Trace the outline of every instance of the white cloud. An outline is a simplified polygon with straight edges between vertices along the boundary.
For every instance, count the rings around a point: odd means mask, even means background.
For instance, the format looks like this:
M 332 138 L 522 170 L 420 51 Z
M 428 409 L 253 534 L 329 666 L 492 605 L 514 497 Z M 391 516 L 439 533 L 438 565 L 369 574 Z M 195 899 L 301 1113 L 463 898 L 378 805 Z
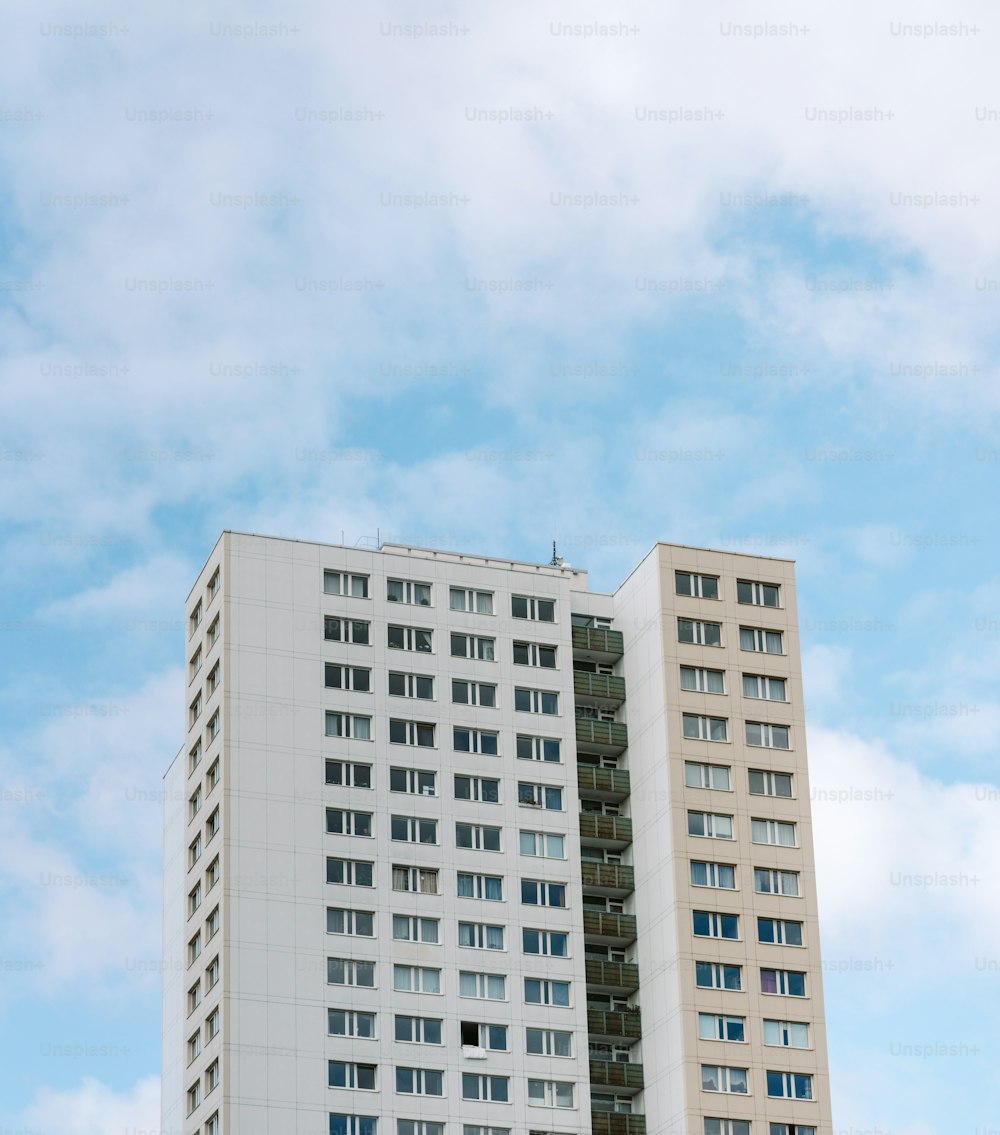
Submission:
M 154 1135 L 160 1131 L 160 1084 L 158 1076 L 148 1076 L 137 1081 L 129 1090 L 118 1091 L 90 1076 L 83 1078 L 78 1087 L 69 1089 L 41 1088 L 35 1100 L 18 1118 L 15 1127 L 39 1135 L 108 1135 L 113 1132 L 134 1135 L 143 1132 Z

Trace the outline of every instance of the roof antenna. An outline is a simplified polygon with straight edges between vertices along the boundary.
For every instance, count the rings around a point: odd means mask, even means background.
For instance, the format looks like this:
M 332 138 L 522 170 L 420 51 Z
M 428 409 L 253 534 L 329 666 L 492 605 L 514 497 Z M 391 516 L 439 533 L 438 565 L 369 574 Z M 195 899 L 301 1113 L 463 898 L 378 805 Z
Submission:
M 562 567 L 564 563 L 563 557 L 557 554 L 556 540 L 553 540 L 552 545 L 552 558 L 549 565 L 553 566 Z

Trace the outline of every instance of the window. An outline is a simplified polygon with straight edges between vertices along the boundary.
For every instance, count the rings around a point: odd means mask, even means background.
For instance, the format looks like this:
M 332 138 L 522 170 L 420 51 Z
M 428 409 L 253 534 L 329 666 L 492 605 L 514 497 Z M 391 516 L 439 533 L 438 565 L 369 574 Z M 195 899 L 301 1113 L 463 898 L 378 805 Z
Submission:
M 220 631 L 220 616 L 217 615 L 211 624 L 207 632 L 208 638 L 208 648 L 211 649 L 218 639 Z
M 217 955 L 206 969 L 206 989 L 211 990 L 218 981 L 220 972 L 220 961 Z
M 365 961 L 334 957 L 327 957 L 327 983 L 336 985 L 366 987 L 375 987 L 375 962 Z
M 199 600 L 193 609 L 189 617 L 189 634 L 193 634 L 197 629 L 200 624 L 202 618 L 203 610 L 201 601 Z
M 514 641 L 513 646 L 513 664 L 546 668 L 556 668 L 556 647 L 529 642 Z
M 481 1125 L 464 1124 L 462 1135 L 511 1135 L 511 1129 L 509 1128 Z
M 339 712 L 325 711 L 325 736 L 330 737 L 342 737 L 368 741 L 372 739 L 371 726 L 371 717 L 345 714 Z
M 202 946 L 201 935 L 200 931 L 188 942 L 188 966 L 190 967 L 197 959 L 200 955 Z
M 192 1113 L 201 1104 L 201 1085 L 199 1080 L 187 1091 L 187 1098 L 188 1114 Z
M 565 837 L 559 834 L 531 831 L 520 831 L 519 836 L 519 846 L 520 854 L 528 856 L 561 859 L 565 859 Z
M 701 1065 L 701 1080 L 702 1090 L 706 1091 L 739 1094 L 747 1094 L 747 1069 L 722 1066 Z
M 390 822 L 391 840 L 399 842 L 413 842 L 423 844 L 436 845 L 438 841 L 437 834 L 437 820 L 423 818 L 392 815 Z
M 522 948 L 524 953 L 529 954 L 559 957 L 568 957 L 568 934 L 563 932 L 540 930 L 525 928 L 522 931 Z
M 394 1036 L 396 1041 L 407 1043 L 442 1044 L 442 1019 L 397 1015 L 394 1019 Z
M 211 890 L 218 882 L 220 877 L 220 861 L 217 855 L 207 869 L 206 874 L 206 886 L 207 890 Z
M 791 946 L 803 946 L 803 922 L 770 918 L 758 917 L 758 942 Z
M 496 1024 L 462 1021 L 460 1025 L 460 1036 L 463 1046 L 475 1047 L 490 1051 L 507 1051 L 507 1026 Z
M 719 670 L 680 666 L 680 688 L 683 690 L 721 694 L 725 693 L 724 672 Z
M 190 725 L 194 725 L 202 711 L 203 705 L 203 697 L 200 691 L 199 692 L 190 706 L 190 718 L 189 716 Z
M 207 731 L 209 743 L 219 734 L 221 722 L 221 718 L 220 711 L 217 709 L 209 720 L 207 726 Z
M 370 645 L 370 623 L 366 621 L 343 619 L 331 616 L 324 616 L 324 638 L 329 641 L 335 641 L 360 645 Z
M 324 570 L 323 576 L 324 594 L 339 595 L 363 598 L 369 598 L 369 576 Z
M 729 766 L 725 766 L 693 762 L 685 762 L 685 784 L 689 787 L 723 790 L 730 790 L 730 771 Z
M 562 883 L 547 882 L 537 880 L 521 879 L 521 900 L 523 904 L 556 907 L 566 907 L 566 885 Z
M 527 1028 L 525 1050 L 529 1054 L 563 1057 L 572 1057 L 573 1053 L 572 1040 L 572 1033 L 567 1031 Z
M 201 669 L 203 658 L 200 644 L 189 661 L 189 680 L 193 678 Z
M 763 1020 L 763 1036 L 765 1045 L 780 1046 L 806 1049 L 809 1048 L 809 1023 L 792 1022 L 768 1019 Z
M 558 693 L 550 691 L 515 687 L 514 709 L 518 711 L 554 715 L 558 714 Z
M 337 1009 L 328 1009 L 328 1035 L 368 1039 L 373 1039 L 375 1035 L 375 1013 Z
M 444 1123 L 433 1121 L 402 1119 L 397 1119 L 397 1135 L 444 1135 Z
M 371 670 L 364 668 L 336 665 L 327 661 L 324 665 L 325 681 L 325 687 L 329 688 L 349 690 L 360 692 L 371 692 Z
M 456 704 L 476 705 L 489 708 L 495 708 L 497 704 L 496 695 L 497 686 L 490 684 L 457 680 L 452 680 L 452 702 Z
M 499 876 L 465 873 L 459 872 L 457 876 L 457 896 L 493 901 L 503 901 L 503 879 Z
M 760 971 L 761 993 L 789 996 L 805 997 L 805 972 L 762 968 Z
M 206 931 L 206 940 L 211 940 L 220 929 L 220 909 L 217 905 L 206 919 L 205 927 Z
M 198 981 L 188 990 L 188 1012 L 189 1014 L 197 1009 L 201 1002 L 202 994 L 200 981 Z
M 460 847 L 494 851 L 501 851 L 500 828 L 491 826 L 456 823 L 455 828 L 455 836 L 456 846 Z
M 751 746 L 789 749 L 789 727 L 782 725 L 774 725 L 747 721 L 745 725 L 746 743 Z
M 328 1087 L 335 1087 L 374 1091 L 376 1082 L 376 1066 L 372 1064 L 365 1064 L 332 1060 L 328 1060 Z
M 682 716 L 683 736 L 690 739 L 698 739 L 725 742 L 728 738 L 728 724 L 726 718 L 711 717 L 684 713 Z
M 479 1100 L 497 1102 L 509 1102 L 509 1078 L 504 1076 L 462 1073 L 462 1094 L 464 1099 Z M 505 1129 L 490 1129 L 495 1131 Z
M 436 796 L 436 773 L 428 770 L 407 769 L 399 767 L 391 767 L 389 771 L 390 791 L 395 792 L 429 796 Z
M 775 869 L 754 868 L 754 885 L 757 893 L 776 894 L 797 897 L 799 893 L 799 877 L 797 872 L 783 871 Z
M 202 742 L 200 737 L 189 752 L 189 775 L 194 772 L 200 762 L 202 755 Z
M 782 637 L 782 632 L 770 631 L 759 628 L 742 627 L 739 628 L 740 648 L 744 650 L 779 654 L 783 654 Z
M 745 1120 L 714 1118 L 706 1117 L 704 1120 L 703 1135 L 751 1135 L 750 1122 Z
M 734 865 L 723 864 L 701 861 L 690 861 L 690 874 L 691 884 L 695 886 L 723 889 L 736 889 Z
M 388 690 L 390 695 L 404 697 L 428 700 L 433 700 L 433 677 L 409 673 L 395 672 L 390 671 L 388 675 Z
M 435 730 L 434 724 L 395 719 L 389 719 L 389 739 L 390 743 L 422 747 L 433 747 L 435 742 L 434 734 Z
M 490 661 L 495 661 L 495 640 L 491 637 L 483 637 L 451 633 L 450 638 L 450 652 L 452 657 L 462 657 Z
M 737 599 L 739 603 L 778 608 L 779 604 L 779 597 L 780 593 L 778 585 L 742 580 L 737 580 Z
M 206 776 L 206 783 L 207 791 L 211 792 L 218 783 L 220 778 L 220 761 L 217 757 L 210 767 Z
M 742 989 L 740 966 L 701 961 L 696 961 L 696 985 L 701 988 L 709 988 L 733 990 L 738 991 Z
M 524 1001 L 529 1004 L 539 1004 L 566 1007 L 570 1006 L 570 983 L 544 979 L 524 978 Z
M 518 759 L 544 761 L 555 763 L 561 763 L 561 745 L 559 739 L 525 735 L 516 735 L 516 755 Z
M 216 569 L 211 578 L 208 585 L 208 601 L 210 604 L 220 589 L 221 581 L 220 569 Z
M 504 926 L 465 922 L 458 922 L 458 943 L 460 947 L 494 950 L 505 950 Z
M 441 970 L 436 968 L 401 965 L 396 964 L 393 968 L 393 988 L 397 991 L 419 992 L 433 994 L 441 994 Z
M 466 971 L 459 971 L 459 996 L 466 998 L 498 1000 L 506 1000 L 506 977 L 500 974 Z
M 498 742 L 499 736 L 497 732 L 458 727 L 456 725 L 453 729 L 453 746 L 456 751 L 463 752 L 479 753 L 485 755 L 498 755 Z
M 528 1079 L 528 1105 L 539 1106 L 570 1108 L 574 1107 L 574 1083 L 568 1082 Z
M 398 891 L 405 891 L 428 894 L 438 894 L 438 869 L 393 865 L 392 870 L 392 889 Z
M 326 832 L 330 834 L 351 835 L 365 837 L 371 837 L 373 833 L 372 828 L 372 813 L 326 808 Z
M 189 846 L 189 869 L 195 865 L 202 853 L 202 838 L 200 832 Z
M 719 578 L 714 576 L 675 571 L 675 594 L 680 595 L 699 597 L 709 599 L 719 599 Z
M 748 769 L 749 789 L 749 794 L 792 798 L 792 777 L 788 774 L 762 770 Z
M 395 1087 L 397 1093 L 433 1096 L 444 1096 L 443 1071 L 397 1066 L 395 1070 Z
M 326 858 L 326 882 L 329 884 L 364 887 L 374 887 L 373 861 L 358 861 L 350 859 L 331 857 Z
M 738 920 L 738 915 L 713 912 L 706 912 L 696 910 L 692 912 L 693 918 L 693 932 L 695 936 L 731 939 L 739 939 Z
M 439 944 L 439 919 L 393 914 L 392 919 L 392 936 L 394 940 L 410 941 L 428 944 Z
M 554 622 L 555 602 L 552 600 L 527 596 L 511 595 L 511 609 L 512 617 L 537 621 Z
M 332 908 L 328 907 L 326 911 L 327 925 L 327 933 L 343 935 L 370 937 L 375 937 L 374 918 L 374 912 L 353 910 L 342 908 Z
M 712 646 L 721 646 L 721 624 L 717 623 L 677 618 L 678 642 Z
M 812 1075 L 773 1071 L 766 1071 L 767 1093 L 768 1097 L 804 1100 L 813 1100 Z
M 329 1120 L 329 1135 L 377 1135 L 378 1127 L 378 1120 L 375 1116 L 355 1115 L 350 1115 L 339 1113 L 330 1113 Z
M 217 661 L 209 673 L 206 680 L 207 684 L 207 691 L 209 696 L 215 692 L 219 684 L 221 676 L 221 663 Z
M 484 591 L 451 587 L 449 591 L 449 608 L 454 611 L 463 611 L 493 615 L 493 593 Z
M 188 917 L 194 914 L 200 906 L 202 901 L 202 888 L 199 882 L 188 896 Z
M 219 807 L 216 807 L 210 815 L 206 823 L 206 838 L 209 842 L 220 830 L 221 822 L 221 815 Z
M 207 1017 L 205 1026 L 206 1042 L 210 1042 L 219 1033 L 221 1021 L 221 1013 L 218 1007 Z
M 423 606 L 431 606 L 431 588 L 430 584 L 394 579 L 387 579 L 387 601 L 392 602 Z
M 325 760 L 325 784 L 330 785 L 371 789 L 372 785 L 372 765 L 350 762 Z
M 693 811 L 688 811 L 688 834 L 692 836 L 699 836 L 729 840 L 733 839 L 733 817 L 729 815 L 712 814 Z
M 786 701 L 786 679 L 743 673 L 743 695 L 748 698 L 764 700 Z
M 432 652 L 432 630 L 393 625 L 389 625 L 387 629 L 387 643 L 389 648 L 428 653 Z
M 769 1127 L 769 1135 L 816 1135 L 816 1128 L 811 1125 L 791 1124 L 770 1122 Z M 745 1135 L 749 1135 L 748 1131 Z
M 751 842 L 759 844 L 766 844 L 791 847 L 796 846 L 795 823 L 753 818 L 751 822 Z
M 542 808 L 548 810 L 563 810 L 563 799 L 562 788 L 530 782 L 517 782 L 518 804 Z
M 454 794 L 456 799 L 494 803 L 499 803 L 500 783 L 498 779 L 489 779 L 455 774 L 454 779 Z
M 591 1107 L 593 1112 L 601 1112 L 625 1114 L 632 1114 L 632 1098 L 628 1096 L 591 1092 Z
M 201 1033 L 199 1029 L 188 1041 L 187 1050 L 189 1064 L 199 1056 L 201 1052 Z
M 729 1016 L 706 1013 L 698 1013 L 698 1034 L 701 1039 L 741 1042 L 746 1041 L 745 1028 L 745 1018 L 741 1016 Z

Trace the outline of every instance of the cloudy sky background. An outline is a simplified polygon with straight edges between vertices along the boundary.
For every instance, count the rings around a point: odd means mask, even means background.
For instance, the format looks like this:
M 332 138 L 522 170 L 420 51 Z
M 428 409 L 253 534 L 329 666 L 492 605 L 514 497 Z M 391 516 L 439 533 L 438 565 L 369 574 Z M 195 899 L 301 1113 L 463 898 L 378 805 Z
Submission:
M 374 537 L 544 561 L 552 543 L 609 591 L 657 539 L 796 558 L 806 671 L 836 1133 L 844 1135 L 983 1135 L 997 1128 L 998 1047 L 988 1008 L 1000 991 L 999 568 L 998 548 L 1000 219 L 995 164 L 1000 125 L 997 10 L 987 3 L 640 3 L 331 3 L 129 5 L 22 0 L 8 10 L 0 85 L 0 514 L 3 518 L 0 787 L 0 1036 L 0 1129 L 64 1135 L 158 1130 L 159 779 L 182 738 L 183 596 L 223 527 L 350 544 Z

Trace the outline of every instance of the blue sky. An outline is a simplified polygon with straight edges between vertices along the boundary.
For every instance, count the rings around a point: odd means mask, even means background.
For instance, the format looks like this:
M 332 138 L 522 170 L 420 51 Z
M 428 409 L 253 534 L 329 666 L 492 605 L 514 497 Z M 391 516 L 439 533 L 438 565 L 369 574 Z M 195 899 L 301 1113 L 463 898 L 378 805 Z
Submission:
M 994 165 L 1000 105 L 995 82 L 997 13 L 984 3 L 748 5 L 737 18 L 765 30 L 737 37 L 726 7 L 625 3 L 618 14 L 589 3 L 388 5 L 181 3 L 150 11 L 58 0 L 11 10 L 0 77 L 0 516 L 3 521 L 0 786 L 1 1129 L 80 1135 L 158 1127 L 159 780 L 182 736 L 182 600 L 221 528 L 351 543 L 370 536 L 544 561 L 554 538 L 597 588 L 612 589 L 657 538 L 796 558 L 806 673 L 836 1134 L 983 1135 L 997 1126 L 998 1058 L 988 1005 L 1000 992 L 1000 780 L 995 767 L 1000 719 L 1000 544 L 993 521 L 1000 456 L 996 354 L 1000 234 Z

